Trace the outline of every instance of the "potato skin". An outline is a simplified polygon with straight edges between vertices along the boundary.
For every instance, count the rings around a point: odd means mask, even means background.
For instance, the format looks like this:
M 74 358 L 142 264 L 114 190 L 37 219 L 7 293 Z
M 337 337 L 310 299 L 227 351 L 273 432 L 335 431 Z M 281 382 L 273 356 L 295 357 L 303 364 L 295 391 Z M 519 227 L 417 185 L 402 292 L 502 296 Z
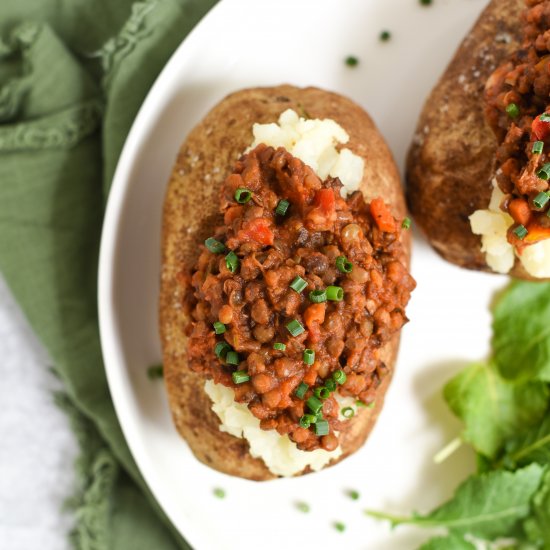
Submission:
M 219 419 L 211 409 L 211 402 L 204 390 L 204 378 L 190 371 L 186 364 L 186 340 L 183 330 L 187 320 L 181 307 L 184 290 L 178 282 L 178 274 L 194 264 L 199 254 L 199 247 L 221 221 L 219 211 L 219 191 L 226 176 L 232 171 L 235 162 L 253 141 L 252 127 L 255 122 L 275 122 L 284 110 L 291 108 L 301 114 L 306 113 L 312 118 L 333 118 L 350 134 L 350 142 L 345 146 L 365 159 L 365 171 L 361 189 L 368 198 L 382 196 L 390 204 L 396 217 L 406 216 L 405 202 L 396 166 L 388 148 L 369 116 L 358 106 L 347 98 L 315 88 L 301 89 L 286 85 L 276 87 L 248 89 L 231 94 L 215 107 L 191 132 L 179 151 L 166 194 L 163 214 L 162 265 L 160 299 L 160 323 L 166 387 L 175 425 L 197 458 L 206 465 L 225 473 L 253 480 L 267 480 L 275 477 L 260 459 L 255 459 L 249 454 L 247 441 L 219 431 Z M 350 421 L 348 430 L 341 434 L 342 459 L 357 450 L 364 442 L 379 414 L 395 363 L 399 340 L 398 335 L 382 351 L 381 356 L 391 371 L 378 388 L 375 406 L 371 409 L 363 409 Z M 407 253 L 410 246 L 408 233 L 404 231 Z
M 521 23 L 520 16 L 526 6 L 523 0 L 492 0 L 464 40 L 438 83 L 425 103 L 407 160 L 407 198 L 411 213 L 435 250 L 447 260 L 460 266 L 472 269 L 491 271 L 481 250 L 481 237 L 472 233 L 468 218 L 475 210 L 487 208 L 491 197 L 497 141 L 484 116 L 484 90 L 487 79 L 506 57 L 520 46 Z M 531 278 L 517 260 L 511 275 L 523 278 Z

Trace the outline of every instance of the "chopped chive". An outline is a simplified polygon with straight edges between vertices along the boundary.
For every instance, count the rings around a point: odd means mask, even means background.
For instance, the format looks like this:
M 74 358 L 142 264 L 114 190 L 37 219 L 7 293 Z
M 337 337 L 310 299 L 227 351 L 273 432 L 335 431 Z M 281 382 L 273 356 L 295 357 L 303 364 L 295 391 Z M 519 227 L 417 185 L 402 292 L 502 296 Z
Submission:
M 543 122 L 550 122 L 550 114 L 546 113 L 545 113 L 541 115 L 540 115 L 539 119 Z
M 235 384 L 241 384 L 246 382 L 250 380 L 250 377 L 247 372 L 243 371 L 236 371 L 232 373 L 232 379 Z
M 310 410 L 315 414 L 319 413 L 321 411 L 323 404 L 321 400 L 314 396 L 311 396 L 306 402 L 307 405 Z
M 320 420 L 317 420 L 316 424 L 315 422 L 315 433 L 317 436 L 321 436 L 328 435 L 329 431 L 329 424 L 327 420 L 323 419 Z
M 227 269 L 232 273 L 234 273 L 238 270 L 239 260 L 236 254 L 232 251 L 231 251 L 226 255 L 225 260 Z
M 544 142 L 542 141 L 535 141 L 532 148 L 532 152 L 535 154 L 540 154 L 543 152 L 544 148 Z
M 547 192 L 541 192 L 533 199 L 533 203 L 537 208 L 542 209 L 545 207 L 550 199 L 550 197 Z
M 297 502 L 296 504 L 296 508 L 301 512 L 305 513 L 309 513 L 310 509 L 310 507 L 307 503 L 303 502 Z
M 326 290 L 327 298 L 330 301 L 342 301 L 344 296 L 344 291 L 342 287 L 336 286 L 328 286 Z
M 285 351 L 286 349 L 286 344 L 278 342 L 277 342 L 273 344 L 273 349 L 281 351 Z
M 207 239 L 206 239 L 204 243 L 207 249 L 211 252 L 215 254 L 219 254 L 225 252 L 226 248 L 224 244 L 212 237 L 211 237 Z
M 345 60 L 346 65 L 350 67 L 354 67 L 358 65 L 359 63 L 359 59 L 355 56 L 349 55 Z
M 307 281 L 305 281 L 302 277 L 298 276 L 294 278 L 294 279 L 290 284 L 289 286 L 298 293 L 301 293 L 308 285 Z
M 225 359 L 226 356 L 228 352 L 232 351 L 232 349 L 230 345 L 226 342 L 224 341 L 220 341 L 222 342 L 217 342 L 214 348 L 215 353 L 218 358 Z
M 358 407 L 367 407 L 367 404 L 364 402 L 360 400 L 356 400 L 355 405 Z
M 525 226 L 520 224 L 520 225 L 513 230 L 513 233 L 521 240 L 522 240 L 527 236 L 528 232 L 528 231 L 525 227 Z
M 360 498 L 360 494 L 358 491 L 354 490 L 349 490 L 347 493 L 348 496 L 353 500 L 357 500 Z
M 336 383 L 333 379 L 330 378 L 326 380 L 324 385 L 329 391 L 333 392 L 335 391 L 337 386 Z
M 315 351 L 311 349 L 305 349 L 303 353 L 303 362 L 307 365 L 312 365 L 315 361 Z
M 287 324 L 286 327 L 292 336 L 297 336 L 305 332 L 305 328 L 302 325 L 298 320 L 294 319 Z
M 374 407 L 376 403 L 377 402 L 373 401 L 372 402 L 367 405 L 366 405 L 368 409 L 370 409 L 374 408 Z
M 226 329 L 225 325 L 222 323 L 218 321 L 213 323 L 215 334 L 219 335 L 225 333 Z
M 355 412 L 353 408 L 351 407 L 346 407 L 342 409 L 341 412 L 344 417 L 348 419 L 353 417 L 355 414 Z
M 306 393 L 309 388 L 309 385 L 304 382 L 301 382 L 295 391 L 295 396 L 299 398 L 299 399 L 303 399 Z
M 344 384 L 347 378 L 346 373 L 342 370 L 338 370 L 333 373 L 333 378 L 337 384 Z
M 285 216 L 287 212 L 290 205 L 289 201 L 285 200 L 281 200 L 277 205 L 275 212 L 279 215 L 281 216 Z
M 336 266 L 339 271 L 343 273 L 350 273 L 353 269 L 353 264 L 344 256 L 339 256 L 336 260 Z
M 147 375 L 150 380 L 158 379 L 163 378 L 164 374 L 163 365 L 156 365 L 149 367 L 147 370 Z
M 385 30 L 380 33 L 380 40 L 384 42 L 389 41 L 391 37 L 391 33 L 389 31 Z
M 224 490 L 220 488 L 215 488 L 213 491 L 214 496 L 221 499 L 225 498 L 226 494 L 225 490 Z
M 340 532 L 344 532 L 346 528 L 345 524 L 341 522 L 336 522 L 333 524 L 335 529 Z M 428 5 L 429 4 L 424 4 L 427 0 L 421 0 L 421 4 L 422 2 L 424 5 Z
M 550 163 L 547 163 L 542 166 L 542 168 L 538 170 L 536 174 L 540 179 L 547 180 L 550 178 Z
M 401 226 L 403 229 L 408 230 L 411 226 L 411 222 L 410 218 L 406 217 L 407 218 L 404 218 Z
M 234 197 L 237 202 L 241 204 L 245 204 L 251 200 L 253 193 L 249 189 L 243 188 L 238 188 L 235 192 L 235 193 Z
M 326 302 L 327 300 L 327 294 L 325 290 L 314 290 L 309 293 L 309 298 L 311 302 L 315 303 L 319 303 Z
M 520 113 L 520 111 L 518 105 L 514 103 L 510 103 L 506 108 L 506 112 L 510 118 L 514 119 L 518 117 Z
M 228 352 L 225 359 L 228 364 L 233 365 L 238 365 L 240 362 L 239 357 L 237 352 L 233 351 L 228 351 Z
M 303 428 L 308 429 L 311 425 L 317 421 L 317 419 L 316 415 L 310 414 L 304 414 L 299 420 L 299 425 Z
M 319 388 L 315 388 L 314 393 L 315 397 L 319 398 L 324 400 L 329 398 L 330 396 L 330 391 L 325 387 L 317 387 Z

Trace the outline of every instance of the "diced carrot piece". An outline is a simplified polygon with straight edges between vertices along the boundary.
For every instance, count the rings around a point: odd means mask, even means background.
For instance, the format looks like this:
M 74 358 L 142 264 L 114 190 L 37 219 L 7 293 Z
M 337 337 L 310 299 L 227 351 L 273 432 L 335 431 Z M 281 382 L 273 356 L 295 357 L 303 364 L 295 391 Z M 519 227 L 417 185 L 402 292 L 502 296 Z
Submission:
M 303 378 L 303 381 L 310 386 L 314 386 L 317 376 L 317 368 L 315 364 L 311 365 Z
M 514 219 L 515 222 L 522 225 L 527 226 L 531 218 L 531 210 L 527 201 L 520 198 L 516 198 L 511 201 L 508 208 L 510 216 Z
M 382 231 L 391 233 L 396 231 L 396 222 L 387 206 L 381 198 L 374 198 L 370 204 L 370 211 L 379 229 Z

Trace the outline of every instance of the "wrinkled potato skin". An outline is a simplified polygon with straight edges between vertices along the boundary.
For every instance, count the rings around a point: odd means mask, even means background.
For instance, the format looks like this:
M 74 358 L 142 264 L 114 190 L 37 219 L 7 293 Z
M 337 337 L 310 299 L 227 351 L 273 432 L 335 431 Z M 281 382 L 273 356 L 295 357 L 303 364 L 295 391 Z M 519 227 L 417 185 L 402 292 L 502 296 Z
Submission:
M 492 0 L 464 40 L 438 83 L 425 103 L 407 160 L 407 199 L 411 213 L 434 249 L 447 260 L 460 266 L 478 270 L 491 271 L 481 250 L 481 237 L 472 233 L 468 218 L 475 210 L 487 208 L 491 197 L 497 141 L 484 116 L 484 87 L 490 75 L 520 44 L 522 24 L 519 17 L 525 8 L 524 0 Z M 530 279 L 517 259 L 510 275 Z
M 267 480 L 275 477 L 260 459 L 255 459 L 249 454 L 247 441 L 220 431 L 218 417 L 211 409 L 212 404 L 204 389 L 204 379 L 186 368 L 186 340 L 183 330 L 187 320 L 182 309 L 183 289 L 177 280 L 178 273 L 194 264 L 199 254 L 199 247 L 221 221 L 219 214 L 219 193 L 224 179 L 232 170 L 235 162 L 253 141 L 252 128 L 254 123 L 276 122 L 283 111 L 289 108 L 313 118 L 331 118 L 338 122 L 352 137 L 346 146 L 365 159 L 366 166 L 361 189 L 368 199 L 380 195 L 392 206 L 393 214 L 400 219 L 406 215 L 406 208 L 398 173 L 390 151 L 370 118 L 362 109 L 347 98 L 315 88 L 300 89 L 284 85 L 271 88 L 258 88 L 239 91 L 225 98 L 194 128 L 181 147 L 169 183 L 164 205 L 162 247 L 162 266 L 160 300 L 160 323 L 166 388 L 175 425 L 197 458 L 206 465 L 228 474 L 254 480 Z M 371 409 L 362 409 L 349 423 L 349 428 L 341 436 L 343 454 L 339 460 L 353 453 L 362 445 L 378 417 L 393 370 L 399 341 L 398 336 L 381 351 L 390 372 L 378 389 L 375 406 Z M 407 250 L 410 246 L 408 232 L 403 233 Z

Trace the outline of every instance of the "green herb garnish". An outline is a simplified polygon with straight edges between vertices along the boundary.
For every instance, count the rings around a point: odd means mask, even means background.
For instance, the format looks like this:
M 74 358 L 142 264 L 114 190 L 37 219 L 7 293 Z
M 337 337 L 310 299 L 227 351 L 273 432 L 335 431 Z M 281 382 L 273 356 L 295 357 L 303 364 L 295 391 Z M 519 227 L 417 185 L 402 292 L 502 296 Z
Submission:
M 224 324 L 218 321 L 212 324 L 215 332 L 215 334 L 219 335 L 224 333 L 226 332 L 226 328 Z
M 310 509 L 310 507 L 307 503 L 303 502 L 297 502 L 296 504 L 296 508 L 301 512 L 305 513 L 309 513 Z
M 247 372 L 243 371 L 236 371 L 232 373 L 232 379 L 235 384 L 241 384 L 246 382 L 250 380 L 250 377 Z
M 224 252 L 225 252 L 226 248 L 224 244 L 212 237 L 206 239 L 204 243 L 207 249 L 211 252 L 215 254 L 220 254 Z
M 311 302 L 315 303 L 319 303 L 326 302 L 327 300 L 327 294 L 325 290 L 314 290 L 309 293 L 309 298 Z
M 220 488 L 215 488 L 213 491 L 214 496 L 221 499 L 225 498 L 226 494 L 225 490 L 224 490 Z
M 239 264 L 239 260 L 236 254 L 232 251 L 231 251 L 226 255 L 225 260 L 227 269 L 232 273 L 234 273 L 237 271 Z
M 245 204 L 251 200 L 253 193 L 249 189 L 243 188 L 238 188 L 235 192 L 234 199 L 235 197 L 236 202 L 240 203 L 241 204 Z
M 346 528 L 345 524 L 341 522 L 336 522 L 333 524 L 335 529 L 340 532 L 344 532 Z
M 348 273 L 352 272 L 353 268 L 353 264 L 344 256 L 339 256 L 336 260 L 336 266 L 338 270 L 342 273 Z
M 285 216 L 287 212 L 290 205 L 289 201 L 285 200 L 281 200 L 277 205 L 276 210 L 275 209 L 276 214 L 281 216 Z
M 306 393 L 309 388 L 309 385 L 303 382 L 301 382 L 298 386 L 295 391 L 295 396 L 299 398 L 299 399 L 303 399 Z
M 307 365 L 313 365 L 315 361 L 315 351 L 311 349 L 305 349 L 303 353 L 303 362 Z
M 302 278 L 300 276 L 296 276 L 290 284 L 289 287 L 298 293 L 301 293 L 308 285 L 307 281 L 306 281 Z
M 510 118 L 514 119 L 518 117 L 520 114 L 520 110 L 517 104 L 513 103 L 510 103 L 506 108 L 506 112 Z
M 287 330 L 291 333 L 292 336 L 297 336 L 305 332 L 305 328 L 302 325 L 298 320 L 295 319 L 291 321 L 286 325 Z
M 164 374 L 164 370 L 163 365 L 156 365 L 148 367 L 147 371 L 147 375 L 150 380 L 160 379 L 163 378 Z
M 344 297 L 344 291 L 342 287 L 336 286 L 328 286 L 326 290 L 327 299 L 330 301 L 342 301 Z

